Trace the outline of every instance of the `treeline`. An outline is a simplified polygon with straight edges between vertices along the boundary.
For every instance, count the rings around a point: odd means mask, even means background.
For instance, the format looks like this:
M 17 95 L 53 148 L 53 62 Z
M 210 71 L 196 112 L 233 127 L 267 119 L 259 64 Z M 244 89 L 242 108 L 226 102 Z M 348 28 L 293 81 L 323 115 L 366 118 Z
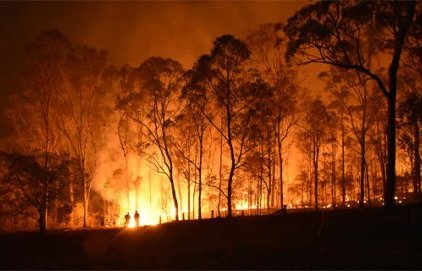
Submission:
M 421 5 L 417 2 L 385 2 L 332 1 L 311 4 L 301 9 L 284 24 L 267 24 L 250 33 L 243 40 L 227 34 L 216 38 L 210 52 L 200 57 L 188 71 L 176 60 L 160 57 L 150 57 L 137 67 L 125 65 L 119 69 L 107 64 L 107 53 L 88 46 L 73 44 L 57 30 L 41 32 L 27 48 L 24 92 L 11 98 L 13 103 L 6 112 L 14 128 L 8 145 L 1 154 L 2 228 L 28 226 L 29 217 L 36 217 L 41 231 L 47 229 L 48 221 L 55 226 L 88 226 L 93 218 L 103 216 L 105 206 L 118 203 L 106 201 L 101 193 L 93 188 L 93 181 L 101 177 L 104 150 L 117 146 L 120 150 L 106 158 L 124 161 L 123 166 L 113 169 L 113 176 L 131 182 L 129 157 L 133 155 L 140 157 L 157 173 L 165 176 L 176 221 L 184 211 L 180 209 L 182 198 L 186 198 L 188 218 L 202 218 L 203 214 L 215 210 L 218 215 L 233 216 L 236 209 L 252 209 L 259 213 L 264 209 L 290 207 L 337 208 L 357 203 L 360 207 L 381 204 L 391 207 L 410 192 L 420 195 L 420 131 L 422 119 L 422 98 L 421 87 L 422 63 L 421 44 L 422 24 Z M 303 64 L 321 63 L 330 69 L 315 75 L 324 82 L 324 89 L 303 85 Z M 295 177 L 286 182 L 285 164 L 289 159 L 298 161 Z

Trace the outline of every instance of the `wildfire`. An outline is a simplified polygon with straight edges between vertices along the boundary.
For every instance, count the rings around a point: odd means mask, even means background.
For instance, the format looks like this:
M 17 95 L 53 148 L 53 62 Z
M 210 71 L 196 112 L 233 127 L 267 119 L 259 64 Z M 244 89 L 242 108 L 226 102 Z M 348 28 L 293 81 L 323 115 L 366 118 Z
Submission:
M 243 210 L 256 209 L 257 207 L 257 205 L 255 203 L 251 204 L 246 200 L 242 200 L 238 202 L 235 205 L 235 209 L 238 210 Z
M 130 228 L 135 228 L 136 226 L 136 224 L 134 218 L 131 218 L 129 223 L 128 226 Z
M 248 209 L 248 202 L 244 200 L 236 204 L 235 205 L 235 209 L 238 210 L 244 210 Z
M 150 214 L 152 213 L 147 211 L 143 213 L 140 213 L 139 224 L 138 226 L 152 226 L 156 225 L 160 223 L 160 216 L 155 217 Z M 135 211 L 131 211 L 129 212 L 130 218 L 128 228 L 136 228 L 136 222 L 134 218 L 134 215 Z M 123 213 L 122 212 L 121 217 L 124 218 L 125 213 Z M 124 219 L 122 219 L 122 226 L 124 226 Z

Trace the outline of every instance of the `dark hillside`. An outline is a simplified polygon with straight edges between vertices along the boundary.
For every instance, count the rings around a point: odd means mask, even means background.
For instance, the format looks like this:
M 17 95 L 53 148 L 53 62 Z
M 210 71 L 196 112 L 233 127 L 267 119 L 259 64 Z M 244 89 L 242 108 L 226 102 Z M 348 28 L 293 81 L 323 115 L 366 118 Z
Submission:
M 195 269 L 250 268 L 255 269 L 308 268 L 422 268 L 422 207 L 402 207 L 388 212 L 382 209 L 327 211 L 323 213 L 310 212 L 256 217 L 238 217 L 231 219 L 220 219 L 197 221 L 185 221 L 129 230 L 111 229 L 60 231 L 49 231 L 43 238 L 34 233 L 22 233 L 4 234 L 0 236 L 1 245 L 0 268 L 36 268 L 47 269 L 101 268 L 124 269 L 128 268 L 165 269 Z

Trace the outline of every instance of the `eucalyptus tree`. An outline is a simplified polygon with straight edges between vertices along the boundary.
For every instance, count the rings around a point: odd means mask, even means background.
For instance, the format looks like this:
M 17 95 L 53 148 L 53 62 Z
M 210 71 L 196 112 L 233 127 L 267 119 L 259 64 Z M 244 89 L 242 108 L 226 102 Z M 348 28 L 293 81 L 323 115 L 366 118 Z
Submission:
M 387 118 L 387 113 L 386 102 L 383 98 L 382 94 L 378 91 L 373 91 L 369 97 L 368 113 L 371 117 L 372 121 L 372 125 L 369 126 L 370 128 L 367 135 L 368 145 L 375 156 L 377 161 L 377 169 L 376 173 L 379 173 L 381 178 L 382 183 L 382 187 L 379 189 L 384 192 L 382 193 L 384 198 L 385 192 L 387 180 L 387 172 L 386 168 L 387 164 L 387 141 L 388 141 L 386 132 L 387 130 L 387 124 L 385 121 Z
M 198 219 L 201 219 L 202 215 L 202 193 L 203 171 L 204 149 L 204 141 L 205 133 L 209 127 L 209 123 L 205 116 L 210 114 L 211 110 L 209 100 L 210 98 L 206 90 L 206 82 L 201 80 L 204 76 L 203 72 L 207 70 L 200 66 L 204 63 L 196 63 L 192 69 L 185 73 L 185 77 L 186 83 L 183 89 L 181 98 L 185 101 L 186 106 L 185 107 L 188 117 L 187 119 L 191 120 L 192 125 L 194 129 L 194 135 L 197 141 L 198 157 L 198 161 L 193 163 L 193 164 L 197 171 L 198 197 Z
M 136 70 L 136 78 L 139 86 L 119 100 L 119 107 L 125 110 L 129 117 L 136 122 L 140 126 L 140 130 L 145 139 L 142 143 L 138 145 L 138 150 L 147 160 L 152 168 L 157 172 L 166 176 L 170 184 L 172 197 L 175 210 L 175 219 L 179 220 L 179 204 L 176 191 L 176 180 L 175 175 L 176 171 L 175 162 L 176 145 L 175 130 L 175 121 L 181 110 L 181 106 L 179 98 L 181 93 L 184 71 L 180 63 L 172 59 L 157 57 L 150 57 L 141 64 Z
M 421 191 L 421 185 L 420 166 L 421 168 L 420 147 L 421 109 L 422 83 L 420 79 L 422 75 L 422 5 L 418 4 L 417 9 L 416 23 L 412 25 L 409 35 L 409 41 L 406 45 L 405 58 L 404 56 L 403 64 L 405 68 L 401 74 L 403 88 L 407 90 L 402 99 L 398 108 L 398 112 L 402 134 L 402 143 L 407 146 L 408 150 L 411 154 L 411 159 L 414 191 L 419 192 Z
M 328 132 L 332 121 L 325 105 L 320 99 L 313 99 L 305 104 L 305 115 L 298 135 L 301 140 L 302 149 L 304 150 L 311 159 L 313 168 L 314 194 L 314 206 L 317 211 L 319 207 L 318 190 L 319 181 L 319 168 L 321 149 L 328 136 Z
M 253 99 L 250 103 L 251 107 L 250 113 L 251 117 L 250 126 L 250 133 L 247 144 L 251 150 L 255 150 L 252 153 L 252 159 L 255 155 L 255 160 L 259 161 L 259 171 L 258 199 L 259 197 L 258 206 L 259 210 L 262 206 L 263 189 L 265 185 L 266 194 L 266 198 L 265 200 L 267 209 L 272 208 L 271 198 L 274 193 L 273 162 L 274 162 L 273 155 L 274 129 L 275 131 L 272 107 L 272 103 L 271 102 L 274 97 L 274 89 L 268 84 L 258 77 L 251 85 L 251 89 L 253 92 Z
M 101 127 L 103 126 L 102 103 L 103 93 L 100 86 L 102 75 L 106 67 L 107 59 L 107 52 L 84 45 L 74 45 L 66 58 L 65 81 L 66 84 L 64 89 L 60 94 L 58 104 L 61 110 L 61 114 L 60 129 L 66 139 L 69 152 L 78 161 L 79 169 L 79 181 L 82 187 L 83 195 L 83 227 L 88 226 L 89 210 L 89 204 L 93 178 L 97 164 L 96 158 L 98 149 L 98 137 L 101 132 Z
M 421 191 L 421 165 L 420 144 L 422 121 L 422 95 L 416 91 L 412 91 L 405 96 L 403 100 L 399 104 L 398 111 L 399 121 L 399 127 L 401 131 L 399 139 L 400 144 L 409 155 L 413 181 L 413 191 L 420 193 Z
M 297 56 L 301 59 L 301 63 L 323 63 L 341 68 L 354 70 L 369 77 L 376 84 L 387 100 L 388 108 L 388 148 L 387 185 L 385 193 L 385 205 L 389 207 L 394 205 L 395 182 L 396 146 L 396 133 L 395 129 L 396 117 L 397 77 L 402 53 L 409 30 L 414 22 L 416 1 L 322 1 L 307 5 L 299 10 L 290 18 L 284 29 L 289 39 L 286 56 L 290 58 Z M 381 69 L 370 66 L 370 58 L 382 57 L 385 69 Z M 361 52 L 365 46 L 374 46 L 376 53 L 368 56 Z
M 202 191 L 202 178 L 197 180 L 199 165 L 197 156 L 201 154 L 198 149 L 202 147 L 198 145 L 197 138 L 195 134 L 197 132 L 196 128 L 198 128 L 192 119 L 192 113 L 186 105 L 175 119 L 175 124 L 176 128 L 173 133 L 174 138 L 175 158 L 175 164 L 180 174 L 182 174 L 187 186 L 187 202 L 188 220 L 191 220 L 192 208 L 192 201 L 195 197 L 195 189 L 198 183 L 201 187 L 201 193 Z M 201 207 L 198 208 L 198 219 L 201 219 L 200 213 Z M 179 194 L 180 201 L 182 199 Z M 201 206 L 201 202 L 199 201 L 200 206 Z M 202 174 L 202 167 L 201 172 Z
M 341 192 L 342 206 L 345 207 L 346 205 L 346 174 L 345 176 L 346 161 L 345 157 L 347 144 L 346 139 L 347 133 L 349 132 L 346 121 L 346 106 L 349 95 L 349 91 L 342 86 L 340 86 L 332 82 L 327 85 L 334 99 L 328 106 L 334 113 L 336 115 L 339 122 L 340 134 L 341 163 Z
M 271 110 L 271 117 L 275 131 L 277 150 L 280 197 L 279 201 L 281 209 L 284 205 L 283 182 L 283 143 L 289 135 L 293 127 L 297 122 L 297 102 L 299 98 L 299 88 L 297 72 L 291 66 L 287 64 L 284 57 L 286 45 L 284 36 L 280 24 L 263 24 L 256 31 L 249 33 L 246 39 L 248 46 L 252 52 L 250 62 L 252 67 L 257 70 L 260 76 L 272 89 L 272 97 L 268 100 Z
M 215 40 L 212 48 L 210 54 L 200 57 L 196 64 L 198 68 L 196 75 L 202 81 L 206 84 L 206 89 L 209 95 L 222 114 L 222 126 L 220 126 L 217 119 L 213 113 L 207 112 L 202 112 L 208 121 L 223 138 L 229 149 L 230 167 L 227 185 L 227 203 L 228 217 L 232 216 L 232 190 L 235 173 L 241 162 L 244 155 L 248 150 L 245 143 L 248 137 L 248 126 L 250 121 L 249 110 L 249 102 L 248 98 L 250 94 L 246 85 L 244 63 L 250 57 L 250 52 L 245 43 L 230 35 L 223 35 Z
M 342 71 L 332 67 L 329 74 L 329 78 L 328 87 L 337 99 L 340 104 L 343 116 L 341 117 L 343 118 L 347 116 L 349 120 L 350 129 L 359 145 L 360 159 L 360 199 L 359 204 L 361 209 L 364 204 L 365 188 L 365 174 L 367 171 L 365 154 L 366 156 L 366 151 L 367 133 L 370 127 L 371 120 L 368 111 L 370 90 L 370 86 L 367 77 L 351 70 Z M 342 125 L 344 125 L 344 120 L 342 119 Z M 343 92 L 343 96 L 338 92 Z
M 71 48 L 71 42 L 57 30 L 40 32 L 31 43 L 27 46 L 25 54 L 25 70 L 23 78 L 24 86 L 24 92 L 15 96 L 13 105 L 6 111 L 14 131 L 13 135 L 15 138 L 15 148 L 28 155 L 33 152 L 41 153 L 43 158 L 39 162 L 43 168 L 43 172 L 48 172 L 54 161 L 53 155 L 63 151 L 62 138 L 58 128 L 58 115 L 60 111 L 57 105 L 59 95 L 64 90 L 65 62 Z M 50 178 L 45 174 L 45 179 L 41 180 L 40 187 L 43 187 L 43 202 L 40 211 L 42 223 L 40 226 L 43 230 L 47 228 L 48 224 L 48 211 L 51 205 Z
M 119 140 L 119 144 L 123 154 L 125 164 L 124 165 L 123 174 L 126 180 L 126 194 L 128 207 L 131 205 L 130 198 L 131 185 L 133 181 L 137 186 L 139 179 L 137 175 L 135 181 L 131 179 L 128 166 L 129 155 L 132 153 L 139 155 L 143 154 L 139 150 L 145 143 L 141 132 L 142 128 L 133 121 L 134 116 L 140 122 L 146 115 L 142 112 L 143 100 L 143 94 L 139 94 L 141 82 L 140 81 L 138 70 L 125 64 L 118 72 L 118 87 L 119 92 L 115 109 L 118 113 L 117 128 L 117 132 Z M 138 203 L 134 204 L 138 209 Z M 136 195 L 136 200 L 138 200 L 138 195 Z

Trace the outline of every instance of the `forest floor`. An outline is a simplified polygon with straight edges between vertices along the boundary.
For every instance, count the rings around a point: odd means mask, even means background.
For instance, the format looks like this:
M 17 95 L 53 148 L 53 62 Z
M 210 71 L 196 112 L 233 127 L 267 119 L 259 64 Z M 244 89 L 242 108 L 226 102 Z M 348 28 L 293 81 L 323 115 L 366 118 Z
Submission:
M 0 234 L 0 269 L 171 269 L 313 269 L 317 268 L 366 269 L 372 268 L 391 269 L 422 269 L 422 206 L 401 206 L 389 211 L 379 208 L 296 213 L 264 216 L 236 217 L 229 219 L 210 219 L 199 221 L 182 221 L 153 226 L 147 226 L 134 229 L 102 229 L 55 231 L 48 231 L 44 237 L 34 232 Z

